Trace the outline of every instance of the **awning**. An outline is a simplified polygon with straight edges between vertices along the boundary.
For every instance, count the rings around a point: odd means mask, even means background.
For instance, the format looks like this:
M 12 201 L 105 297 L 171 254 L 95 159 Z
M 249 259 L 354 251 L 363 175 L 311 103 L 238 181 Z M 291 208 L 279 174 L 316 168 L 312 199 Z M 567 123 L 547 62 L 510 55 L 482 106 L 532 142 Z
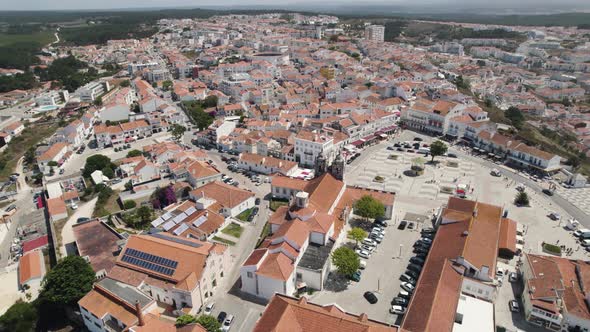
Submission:
M 306 286 L 308 285 L 304 282 L 298 282 L 297 285 L 297 289 L 300 289 L 308 287 Z
M 389 137 L 385 134 L 380 134 L 378 135 L 382 138 L 386 138 Z
M 356 147 L 363 145 L 366 142 L 363 140 L 358 140 L 351 143 L 351 144 Z
M 378 137 L 375 135 L 371 135 L 364 137 L 363 140 L 366 141 L 370 141 L 375 139 Z

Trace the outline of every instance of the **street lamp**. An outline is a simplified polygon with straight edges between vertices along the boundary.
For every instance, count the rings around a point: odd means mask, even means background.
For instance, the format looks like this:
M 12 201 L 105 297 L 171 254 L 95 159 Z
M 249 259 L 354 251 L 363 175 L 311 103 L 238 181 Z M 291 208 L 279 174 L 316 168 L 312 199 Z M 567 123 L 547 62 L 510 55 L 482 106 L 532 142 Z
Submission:
M 403 244 L 400 244 L 399 249 L 399 253 L 398 258 L 399 258 L 401 259 Z

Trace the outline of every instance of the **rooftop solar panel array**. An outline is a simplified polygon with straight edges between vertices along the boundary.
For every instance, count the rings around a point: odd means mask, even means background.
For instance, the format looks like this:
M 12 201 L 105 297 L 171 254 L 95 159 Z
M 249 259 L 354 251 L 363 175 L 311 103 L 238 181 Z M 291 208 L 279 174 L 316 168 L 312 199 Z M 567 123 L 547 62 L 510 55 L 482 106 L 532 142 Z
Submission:
M 178 265 L 177 261 L 154 255 L 138 250 L 130 248 L 127 248 L 124 253 L 123 257 L 120 259 L 124 262 L 127 263 L 162 274 L 170 276 L 173 275 L 175 270 Z

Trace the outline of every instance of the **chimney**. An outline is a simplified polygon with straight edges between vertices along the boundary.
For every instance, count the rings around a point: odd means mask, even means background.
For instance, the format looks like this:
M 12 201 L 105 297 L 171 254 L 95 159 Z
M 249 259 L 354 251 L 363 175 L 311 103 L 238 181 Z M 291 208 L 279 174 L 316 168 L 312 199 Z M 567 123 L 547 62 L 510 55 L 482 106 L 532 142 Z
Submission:
M 135 303 L 136 315 L 138 319 L 138 326 L 144 326 L 145 323 L 144 322 L 143 313 L 142 313 L 139 301 L 138 299 Z
M 300 304 L 306 304 L 307 302 L 307 300 L 305 296 L 301 296 L 298 302 Z
M 359 316 L 359 321 L 363 322 L 367 322 L 368 320 L 368 315 L 365 313 L 361 313 Z

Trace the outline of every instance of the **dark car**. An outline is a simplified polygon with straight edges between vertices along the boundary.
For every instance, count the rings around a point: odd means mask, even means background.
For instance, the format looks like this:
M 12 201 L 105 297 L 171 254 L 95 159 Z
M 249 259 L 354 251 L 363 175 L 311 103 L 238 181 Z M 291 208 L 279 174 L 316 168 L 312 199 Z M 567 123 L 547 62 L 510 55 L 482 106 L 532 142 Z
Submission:
M 368 291 L 364 293 L 364 297 L 369 303 L 374 304 L 378 302 L 378 298 L 376 296 L 373 292 Z
M 434 228 L 430 227 L 426 228 L 423 228 L 421 231 L 422 234 L 428 233 L 433 234 L 437 231 Z
M 414 137 L 414 139 L 412 140 L 417 141 L 423 141 L 423 139 L 419 137 Z
M 422 266 L 424 265 L 424 260 L 418 257 L 412 257 L 411 259 L 410 257 L 410 262 L 414 264 L 416 264 Z
M 396 148 L 392 146 L 388 146 L 387 149 L 388 150 L 393 150 Z
M 77 219 L 77 223 L 80 223 L 85 222 L 90 220 L 90 218 L 86 217 L 81 217 Z
M 553 196 L 553 191 L 552 191 L 548 189 L 543 189 L 542 192 L 547 195 L 549 196 Z
M 428 253 L 418 253 L 414 256 L 421 259 L 426 260 L 427 254 Z
M 414 282 L 415 280 L 412 276 L 408 276 L 410 275 L 404 273 L 400 276 L 399 280 L 407 282 Z
M 224 322 L 227 315 L 227 313 L 222 311 L 222 313 L 221 311 L 217 317 L 217 321 L 220 323 L 223 323 Z
M 403 149 L 405 148 L 400 147 L 399 147 L 395 150 L 402 152 L 406 151 Z
M 398 305 L 407 306 L 409 302 L 408 300 L 402 297 L 395 297 L 391 302 L 392 305 Z
M 457 155 L 454 153 L 448 153 L 447 156 L 451 158 L 457 158 Z
M 250 214 L 247 219 L 248 222 L 249 220 L 249 222 L 253 221 L 253 220 L 255 216 L 254 214 Z
M 416 280 L 418 279 L 419 275 L 420 274 L 416 272 L 411 270 L 407 270 L 406 269 L 405 274 L 411 277 Z
M 400 230 L 404 230 L 405 229 L 407 225 L 407 221 L 403 220 L 402 220 L 398 226 L 399 231 Z
M 429 250 L 423 247 L 417 247 L 415 248 L 414 248 L 413 252 L 419 254 L 421 253 L 426 254 L 430 251 Z
M 401 144 L 399 143 L 394 143 L 393 146 L 396 147 L 401 147 Z
M 422 268 L 420 265 L 411 263 L 411 264 L 408 265 L 407 269 L 414 272 L 419 273 L 421 272 Z
M 388 223 L 384 220 L 375 220 L 374 223 L 375 224 L 379 226 L 387 227 L 388 225 Z
M 408 229 L 414 229 L 414 223 L 410 222 L 408 226 Z
M 255 200 L 255 204 L 258 205 L 259 205 L 261 201 L 260 198 L 256 198 Z
M 257 215 L 259 211 L 259 208 L 258 207 L 254 207 L 252 210 L 252 214 L 255 215 Z

